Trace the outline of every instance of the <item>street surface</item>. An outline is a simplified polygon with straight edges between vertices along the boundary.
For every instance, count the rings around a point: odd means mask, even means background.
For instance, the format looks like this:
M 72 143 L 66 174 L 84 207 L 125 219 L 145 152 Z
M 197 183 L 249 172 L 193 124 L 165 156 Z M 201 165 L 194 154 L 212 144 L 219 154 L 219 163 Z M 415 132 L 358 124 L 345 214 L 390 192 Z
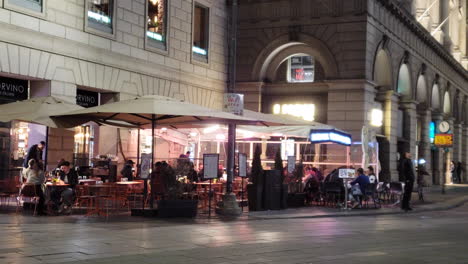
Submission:
M 98 263 L 102 264 L 133 263 L 201 263 L 205 264 L 266 263 L 468 263 L 467 245 L 468 241 L 468 204 L 459 208 L 447 211 L 392 215 L 324 218 L 259 220 L 224 221 L 203 219 L 193 220 L 160 220 L 126 217 L 106 222 L 103 218 L 87 218 L 82 216 L 62 217 L 34 217 L 26 215 L 0 214 L 0 264 L 43 263 Z

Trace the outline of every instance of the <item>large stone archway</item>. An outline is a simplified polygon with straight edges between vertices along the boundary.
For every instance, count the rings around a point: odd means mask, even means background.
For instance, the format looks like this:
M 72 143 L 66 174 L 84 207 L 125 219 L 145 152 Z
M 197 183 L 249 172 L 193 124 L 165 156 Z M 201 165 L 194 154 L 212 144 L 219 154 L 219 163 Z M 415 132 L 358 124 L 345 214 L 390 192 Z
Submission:
M 272 78 L 281 63 L 292 55 L 300 53 L 312 55 L 316 60 L 320 62 L 324 69 L 326 77 L 329 79 L 335 79 L 338 75 L 338 66 L 333 55 L 325 44 L 321 41 L 315 38 L 305 34 L 298 34 L 297 41 L 291 41 L 288 34 L 286 34 L 279 37 L 273 41 L 260 52 L 255 61 L 252 73 L 251 80 L 264 81 L 265 79 Z

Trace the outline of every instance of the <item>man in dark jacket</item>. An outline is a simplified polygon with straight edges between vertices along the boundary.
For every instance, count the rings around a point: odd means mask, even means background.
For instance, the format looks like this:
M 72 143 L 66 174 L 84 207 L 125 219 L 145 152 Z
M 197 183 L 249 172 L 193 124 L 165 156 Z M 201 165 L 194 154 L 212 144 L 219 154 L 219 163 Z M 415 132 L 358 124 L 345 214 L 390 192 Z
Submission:
M 65 184 L 69 184 L 69 187 L 64 190 L 60 192 L 61 202 L 59 206 L 59 213 L 64 213 L 68 214 L 71 213 L 71 207 L 73 203 L 75 194 L 74 189 L 79 184 L 78 175 L 75 170 L 71 168 L 70 162 L 66 161 L 61 163 L 60 172 L 60 180 L 64 182 Z M 57 193 L 53 196 L 58 197 Z
M 127 178 L 128 181 L 133 181 L 134 177 L 133 176 L 133 167 L 134 163 L 133 160 L 127 160 L 121 172 L 123 178 Z
M 401 208 L 406 211 L 412 210 L 409 203 L 410 203 L 411 197 L 412 192 L 415 179 L 414 169 L 413 164 L 411 158 L 412 157 L 410 152 L 406 151 L 402 160 L 401 159 L 400 168 L 400 174 L 402 178 L 401 180 L 405 182 L 404 193 Z
M 35 160 L 38 165 L 42 160 L 43 155 L 43 151 L 45 147 L 46 143 L 43 141 L 42 140 L 39 144 L 35 144 L 29 148 L 28 153 L 24 160 L 23 165 L 24 169 L 28 167 L 28 163 L 31 159 Z

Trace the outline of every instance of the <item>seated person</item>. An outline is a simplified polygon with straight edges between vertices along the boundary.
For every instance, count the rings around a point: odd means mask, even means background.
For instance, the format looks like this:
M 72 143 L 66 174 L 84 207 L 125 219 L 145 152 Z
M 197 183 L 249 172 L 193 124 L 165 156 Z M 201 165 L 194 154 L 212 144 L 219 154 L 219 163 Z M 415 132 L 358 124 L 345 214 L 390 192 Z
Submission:
M 123 178 L 127 178 L 128 181 L 133 181 L 133 166 L 135 163 L 131 160 L 127 160 L 123 168 L 120 173 L 121 173 Z
M 359 168 L 357 169 L 358 177 L 350 183 L 352 187 L 353 185 L 359 184 L 360 195 L 358 191 L 358 193 L 352 193 L 353 198 L 357 200 L 359 202 L 356 206 L 360 204 L 360 199 L 365 192 L 365 190 L 368 184 L 370 184 L 369 177 L 364 174 L 364 170 L 361 168 Z
M 70 184 L 68 188 L 62 191 L 58 190 L 54 191 L 51 195 L 54 201 L 59 207 L 59 213 L 63 212 L 70 213 L 71 209 L 74 199 L 74 190 L 78 182 L 78 176 L 75 170 L 70 167 L 70 162 L 66 161 L 61 163 L 60 172 L 60 181 L 66 184 Z
M 378 182 L 378 180 L 375 174 L 374 169 L 372 166 L 369 166 L 368 169 L 368 175 L 370 183 L 373 184 L 375 183 L 376 185 Z
M 21 174 L 24 180 L 26 180 L 26 184 L 30 185 L 34 185 L 34 190 L 35 194 L 39 197 L 38 210 L 38 215 L 45 215 L 45 196 L 43 191 L 42 186 L 45 181 L 45 175 L 44 177 L 43 167 L 42 163 L 38 163 L 35 159 L 30 159 L 28 162 L 28 167 L 23 169 Z

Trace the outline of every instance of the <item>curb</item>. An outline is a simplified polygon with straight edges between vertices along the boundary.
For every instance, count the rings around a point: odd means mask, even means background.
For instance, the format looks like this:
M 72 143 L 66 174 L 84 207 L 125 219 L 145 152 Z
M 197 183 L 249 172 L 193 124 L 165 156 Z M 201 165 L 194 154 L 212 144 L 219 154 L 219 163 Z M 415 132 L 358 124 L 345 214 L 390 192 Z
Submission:
M 456 198 L 452 199 L 447 202 L 442 203 L 438 206 L 429 206 L 426 208 L 422 207 L 416 208 L 416 210 L 408 212 L 405 212 L 398 209 L 394 211 L 388 212 L 360 212 L 356 213 L 346 212 L 341 212 L 325 214 L 317 215 L 308 215 L 294 216 L 294 215 L 282 217 L 269 217 L 255 216 L 247 215 L 248 219 L 246 220 L 271 220 L 294 219 L 321 218 L 340 217 L 347 217 L 370 216 L 388 215 L 409 214 L 414 214 L 426 212 L 439 211 L 443 211 L 457 208 L 462 206 L 466 203 L 468 203 L 468 196 L 464 196 L 461 198 Z

